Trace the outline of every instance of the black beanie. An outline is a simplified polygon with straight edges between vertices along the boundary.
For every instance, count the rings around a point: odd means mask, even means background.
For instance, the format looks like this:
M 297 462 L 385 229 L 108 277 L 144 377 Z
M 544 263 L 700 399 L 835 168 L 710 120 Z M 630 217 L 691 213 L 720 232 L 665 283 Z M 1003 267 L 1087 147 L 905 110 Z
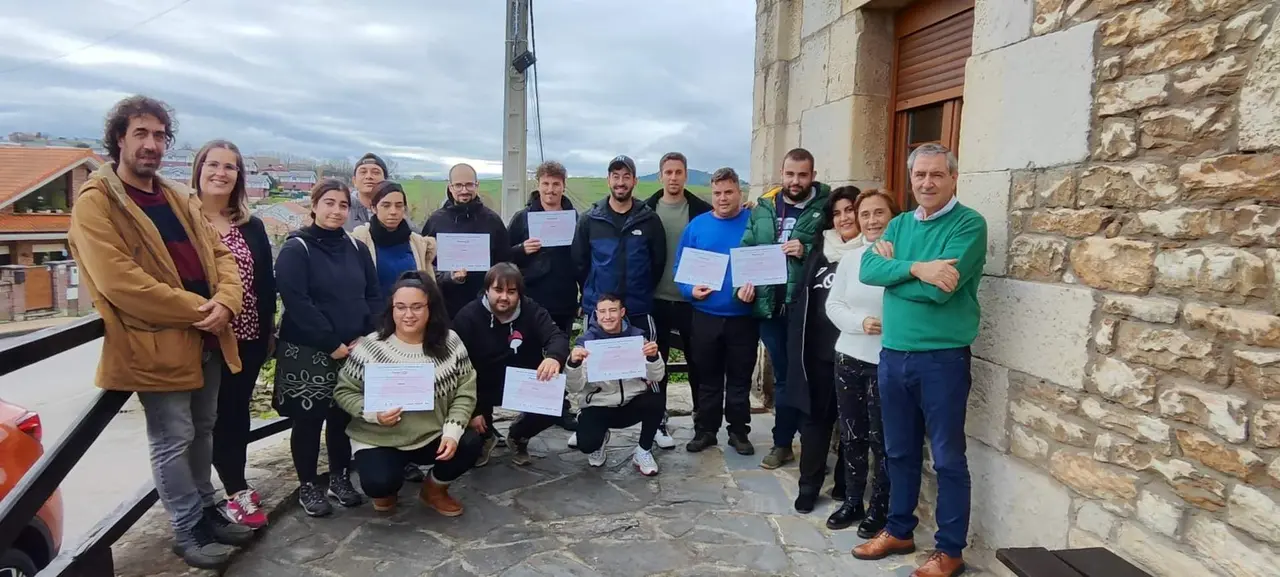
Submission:
M 356 170 L 362 165 L 373 163 L 379 166 L 383 171 L 384 177 L 389 178 L 390 176 L 386 163 L 377 155 L 370 152 L 362 156 L 355 164 L 353 170 L 353 176 Z

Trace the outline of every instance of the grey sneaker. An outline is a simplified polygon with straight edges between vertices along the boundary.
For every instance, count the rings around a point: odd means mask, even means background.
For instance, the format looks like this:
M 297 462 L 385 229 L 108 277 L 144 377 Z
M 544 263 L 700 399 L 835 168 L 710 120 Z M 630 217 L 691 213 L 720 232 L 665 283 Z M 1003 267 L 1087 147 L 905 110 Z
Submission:
M 753 445 L 745 433 L 729 433 L 728 437 L 729 443 L 739 455 L 753 455 L 755 451 Z
M 172 547 L 172 551 L 188 565 L 197 569 L 218 570 L 225 566 L 229 561 L 234 549 L 226 545 L 218 543 L 207 524 L 202 521 L 188 534 L 183 534 L 175 536 L 175 543 Z
M 363 496 L 354 487 L 350 479 L 350 472 L 346 470 L 331 473 L 327 495 L 337 500 L 342 506 L 350 508 L 358 506 L 363 503 Z
M 602 444 L 597 450 L 588 455 L 588 464 L 593 467 L 601 467 L 605 465 L 607 461 L 607 446 L 610 439 L 610 432 L 606 430 Z
M 792 449 L 788 447 L 773 447 L 768 454 L 761 462 L 760 467 L 768 470 L 776 469 L 794 460 L 794 454 Z
M 300 487 L 298 500 L 306 515 L 313 517 L 323 517 L 332 514 L 333 510 L 331 505 L 325 495 L 324 491 L 314 483 L 305 483 Z
M 253 539 L 254 533 L 252 529 L 246 525 L 231 523 L 219 512 L 226 502 L 204 509 L 202 522 L 207 523 L 207 527 L 218 543 L 235 546 L 241 546 L 247 544 Z
M 507 443 L 514 446 L 514 451 L 511 458 L 513 464 L 521 466 L 529 465 L 532 461 L 531 457 L 528 450 L 528 440 L 523 440 L 512 439 Z
M 490 461 L 492 452 L 499 442 L 500 438 L 498 436 L 496 431 L 494 431 L 494 435 L 484 439 L 482 447 L 482 453 L 476 462 L 475 467 L 482 467 L 487 465 Z

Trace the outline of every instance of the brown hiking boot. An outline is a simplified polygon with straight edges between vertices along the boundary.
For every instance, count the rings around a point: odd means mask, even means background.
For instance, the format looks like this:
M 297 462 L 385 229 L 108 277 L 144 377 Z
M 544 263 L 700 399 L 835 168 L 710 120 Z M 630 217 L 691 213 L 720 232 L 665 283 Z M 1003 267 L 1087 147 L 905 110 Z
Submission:
M 374 510 L 377 512 L 394 512 L 397 506 L 397 496 L 394 495 L 389 497 L 377 498 L 372 498 Z
M 912 573 L 910 577 L 955 577 L 963 574 L 966 568 L 963 559 L 959 557 L 952 557 L 940 551 L 935 551 L 923 564 Z
M 913 540 L 909 539 L 904 540 L 894 537 L 887 530 L 883 530 L 870 540 L 856 547 L 851 551 L 854 557 L 863 560 L 878 560 L 889 556 L 913 553 L 916 549 Z
M 420 500 L 426 505 L 442 515 L 449 517 L 457 517 L 463 513 L 463 506 L 448 493 L 448 485 L 439 484 L 430 477 L 424 482 L 420 495 Z

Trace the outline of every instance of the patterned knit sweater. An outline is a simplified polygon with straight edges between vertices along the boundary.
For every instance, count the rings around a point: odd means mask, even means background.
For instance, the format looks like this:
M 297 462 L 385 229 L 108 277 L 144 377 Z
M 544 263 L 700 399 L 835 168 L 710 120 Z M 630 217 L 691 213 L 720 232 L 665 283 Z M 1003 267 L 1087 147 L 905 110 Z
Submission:
M 339 374 L 334 399 L 338 406 L 355 417 L 346 430 L 357 451 L 362 446 L 387 447 L 412 450 L 428 445 L 440 436 L 456 440 L 461 439 L 476 403 L 476 375 L 466 350 L 456 333 L 450 330 L 447 341 L 448 355 L 442 359 L 426 355 L 421 345 L 410 345 L 391 335 L 385 340 L 379 340 L 376 334 L 366 335 L 354 349 Z M 391 426 L 378 425 L 374 413 L 364 413 L 364 367 L 372 363 L 433 363 L 435 367 L 435 410 L 404 412 L 399 422 Z

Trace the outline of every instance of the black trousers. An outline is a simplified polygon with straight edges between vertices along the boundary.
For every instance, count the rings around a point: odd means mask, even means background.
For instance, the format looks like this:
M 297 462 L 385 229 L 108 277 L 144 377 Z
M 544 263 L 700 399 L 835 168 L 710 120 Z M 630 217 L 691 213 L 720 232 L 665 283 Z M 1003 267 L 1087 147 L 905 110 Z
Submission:
M 699 376 L 699 387 L 695 394 L 699 397 L 695 428 L 697 432 L 718 433 L 723 418 L 727 423 L 729 433 L 747 434 L 750 430 L 750 391 L 759 337 L 759 322 L 750 316 L 718 317 L 694 309 L 691 330 L 696 371 Z
M 802 419 L 800 428 L 801 446 L 799 493 L 807 495 L 817 495 L 820 491 L 826 475 L 828 454 L 830 450 L 832 433 L 838 421 L 838 402 L 835 383 L 835 362 L 805 359 L 811 401 L 810 413 Z M 836 488 L 847 488 L 848 476 L 842 448 L 838 453 L 837 463 L 834 474 Z
M 847 485 L 846 492 L 847 500 L 861 505 L 865 492 L 872 465 L 868 457 L 868 451 L 874 459 L 875 472 L 871 487 L 870 508 L 888 511 L 890 490 L 878 380 L 878 366 L 837 352 L 836 365 L 836 396 L 841 427 L 841 443 L 846 463 Z
M 438 461 L 436 457 L 441 441 L 440 437 L 425 446 L 411 451 L 385 447 L 370 448 L 358 451 L 355 456 L 355 467 L 358 474 L 362 491 L 371 498 L 381 498 L 397 495 L 404 482 L 404 467 L 410 463 L 423 466 L 433 465 L 430 476 L 433 480 L 445 484 L 456 479 L 474 466 L 482 451 L 483 439 L 473 431 L 467 430 L 459 441 L 457 449 L 452 458 L 446 461 Z
M 698 413 L 698 395 L 700 376 L 695 369 L 695 359 L 691 352 L 692 346 L 691 330 L 693 311 L 692 305 L 688 302 L 670 301 L 655 299 L 652 317 L 656 328 L 656 339 L 662 359 L 669 365 L 671 361 L 670 354 L 674 339 L 671 334 L 673 329 L 679 333 L 684 355 L 688 368 L 688 380 L 692 392 L 693 412 Z M 670 375 L 668 372 L 661 381 L 661 393 L 665 403 Z
M 324 418 L 294 418 L 290 440 L 292 456 L 299 481 L 303 483 L 307 483 L 316 481 L 321 432 L 324 430 L 329 459 L 329 472 L 334 473 L 349 470 L 351 462 L 351 442 L 345 430 L 352 417 L 335 404 L 330 406 Z M 403 476 L 403 465 L 398 473 Z
M 240 373 L 232 374 L 224 361 L 218 397 L 217 419 L 213 432 L 213 444 L 212 463 L 222 481 L 227 495 L 232 495 L 248 488 L 245 473 L 250 427 L 250 404 L 261 368 L 266 359 L 268 340 L 265 338 L 253 341 L 242 341 L 238 343 L 242 369 Z
M 651 450 L 656 432 L 665 414 L 665 399 L 659 394 L 650 392 L 641 394 L 622 406 L 614 407 L 604 407 L 590 406 L 582 408 L 579 415 L 578 431 L 578 450 L 584 453 L 590 453 L 599 449 L 604 443 L 606 431 L 610 429 L 623 429 L 641 423 L 641 431 L 637 444 L 646 451 Z
M 533 413 L 520 413 L 512 422 L 508 430 L 508 437 L 514 442 L 525 442 L 542 432 L 561 423 L 562 417 Z

